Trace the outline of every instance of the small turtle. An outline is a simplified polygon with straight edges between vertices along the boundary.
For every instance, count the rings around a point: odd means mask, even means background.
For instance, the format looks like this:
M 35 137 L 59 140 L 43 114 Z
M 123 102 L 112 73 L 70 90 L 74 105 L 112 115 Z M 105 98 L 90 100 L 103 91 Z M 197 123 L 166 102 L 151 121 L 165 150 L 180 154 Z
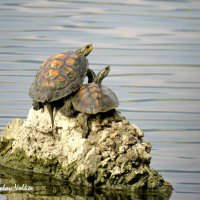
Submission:
M 51 119 L 52 127 L 53 132 L 54 124 L 53 111 L 55 106 L 58 104 L 59 100 L 67 97 L 78 90 L 83 84 L 84 79 L 87 74 L 90 83 L 94 73 L 89 67 L 88 69 L 88 62 L 87 58 L 86 58 L 93 49 L 92 44 L 88 44 L 83 49 L 79 49 L 75 52 L 69 51 L 52 56 L 47 59 L 41 66 L 37 72 L 35 79 L 30 88 L 29 93 L 33 100 L 33 109 L 38 110 L 46 105 L 50 115 Z M 73 113 L 67 113 L 68 116 Z
M 85 114 L 81 120 L 82 121 L 83 129 L 85 133 L 85 138 L 88 133 L 88 118 L 90 115 L 94 115 L 98 113 L 104 113 L 109 111 L 117 107 L 119 104 L 118 98 L 112 90 L 103 85 L 101 85 L 102 80 L 107 76 L 110 70 L 110 66 L 107 66 L 98 73 L 96 77 L 95 76 L 93 82 L 83 85 L 78 91 L 71 99 L 72 104 L 74 109 L 80 112 Z M 63 107 L 60 112 L 65 115 L 65 113 L 66 107 L 63 111 Z
M 90 114 L 96 114 L 100 112 L 106 112 L 117 107 L 119 104 L 118 100 L 114 92 L 110 89 L 103 85 L 101 85 L 102 80 L 107 76 L 110 70 L 110 66 L 107 66 L 97 74 L 97 75 L 92 83 L 89 83 L 82 86 L 73 98 L 72 103 L 75 110 L 85 113 Z

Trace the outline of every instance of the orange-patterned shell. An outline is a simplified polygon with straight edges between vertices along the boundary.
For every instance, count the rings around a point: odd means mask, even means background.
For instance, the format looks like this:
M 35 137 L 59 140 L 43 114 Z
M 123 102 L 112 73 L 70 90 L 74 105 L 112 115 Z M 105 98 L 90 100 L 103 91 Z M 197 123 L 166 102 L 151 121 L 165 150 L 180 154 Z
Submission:
M 102 85 L 99 85 L 93 82 L 82 86 L 76 94 L 72 99 L 72 103 L 75 109 L 81 112 L 89 114 L 95 114 L 101 112 L 106 112 L 117 107 L 119 104 L 117 97 L 114 92 L 110 89 Z
M 69 51 L 69 52 L 62 53 L 49 57 L 41 66 L 38 71 L 29 91 L 29 95 L 36 101 L 43 102 L 50 102 L 61 99 L 61 98 L 65 97 L 78 90 L 82 85 L 87 72 L 88 66 L 88 59 L 83 56 L 74 52 Z

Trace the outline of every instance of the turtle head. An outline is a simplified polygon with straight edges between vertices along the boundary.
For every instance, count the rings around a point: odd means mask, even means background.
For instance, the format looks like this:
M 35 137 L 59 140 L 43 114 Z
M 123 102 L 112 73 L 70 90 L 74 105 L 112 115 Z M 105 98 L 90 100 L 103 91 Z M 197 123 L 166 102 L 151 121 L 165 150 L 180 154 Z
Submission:
M 95 82 L 100 85 L 103 79 L 107 76 L 111 69 L 110 66 L 106 66 L 108 67 L 103 68 L 97 75 L 94 80 L 94 82 Z
M 91 44 L 87 44 L 85 47 L 77 50 L 76 53 L 78 53 L 86 57 L 88 56 L 93 49 L 93 45 Z

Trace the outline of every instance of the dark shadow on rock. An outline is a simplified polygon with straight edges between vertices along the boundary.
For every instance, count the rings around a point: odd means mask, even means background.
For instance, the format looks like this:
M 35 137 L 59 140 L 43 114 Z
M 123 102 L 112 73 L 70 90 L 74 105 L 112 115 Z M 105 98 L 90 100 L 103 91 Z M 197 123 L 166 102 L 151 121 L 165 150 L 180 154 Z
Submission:
M 0 191 L 0 194 L 4 194 L 8 200 L 26 200 L 30 199 L 45 200 L 59 200 L 62 196 L 62 200 L 80 199 L 85 200 L 165 200 L 170 199 L 171 193 L 157 193 L 140 191 L 133 193 L 126 193 L 122 191 L 103 190 L 99 188 L 95 188 L 72 185 L 72 184 L 65 181 L 58 180 L 53 178 L 49 175 L 39 174 L 32 173 L 19 170 L 16 170 L 9 168 L 0 165 L 0 179 L 1 181 L 0 188 L 4 186 L 7 187 L 14 187 L 15 185 L 20 186 L 24 185 L 28 187 L 32 187 L 34 189 L 30 191 L 21 191 L 23 190 L 15 191 Z

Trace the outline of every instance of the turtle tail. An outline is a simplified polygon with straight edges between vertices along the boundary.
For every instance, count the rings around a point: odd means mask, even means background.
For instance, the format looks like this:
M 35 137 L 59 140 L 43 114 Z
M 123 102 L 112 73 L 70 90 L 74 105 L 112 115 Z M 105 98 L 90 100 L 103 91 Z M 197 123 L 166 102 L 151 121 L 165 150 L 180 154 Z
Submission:
M 46 106 L 49 113 L 51 120 L 52 128 L 52 132 L 53 134 L 54 126 L 54 121 L 53 112 L 54 108 L 53 104 L 49 103 L 46 103 Z

